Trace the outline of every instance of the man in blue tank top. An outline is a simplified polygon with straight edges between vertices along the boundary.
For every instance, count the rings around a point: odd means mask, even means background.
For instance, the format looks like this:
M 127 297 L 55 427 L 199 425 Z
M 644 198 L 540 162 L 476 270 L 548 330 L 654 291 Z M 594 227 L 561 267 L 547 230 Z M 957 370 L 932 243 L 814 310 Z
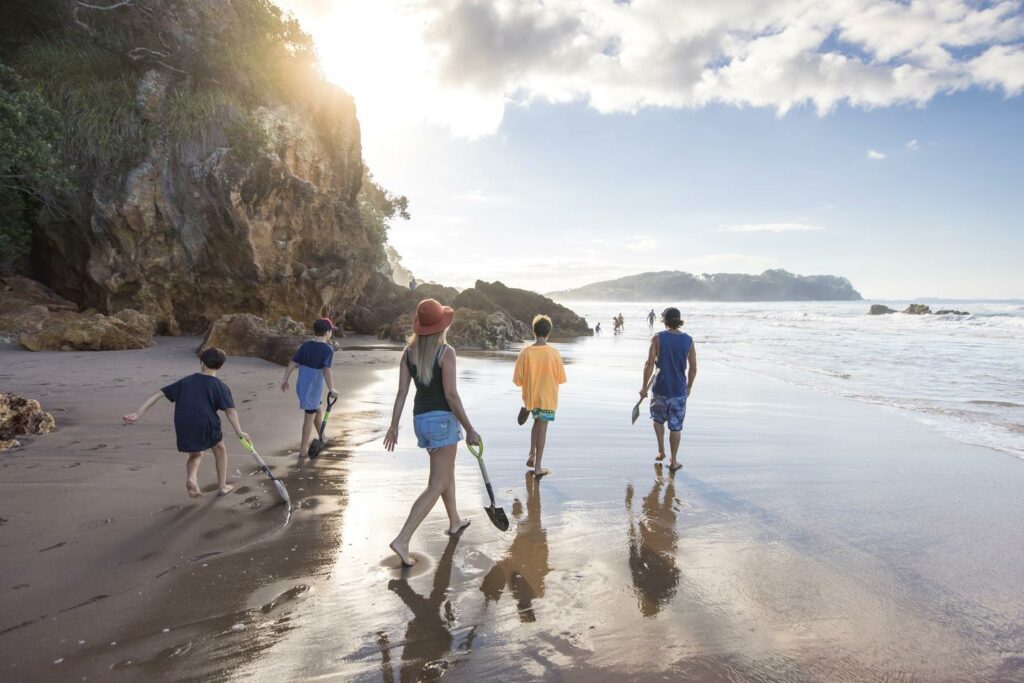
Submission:
M 647 361 L 644 367 L 642 388 L 640 392 L 641 399 L 646 398 L 654 369 L 658 369 L 651 396 L 650 411 L 658 444 L 657 462 L 665 459 L 664 434 L 666 423 L 670 432 L 670 447 L 671 451 L 670 470 L 675 471 L 683 466 L 678 461 L 678 452 L 688 396 L 692 388 L 697 372 L 695 345 L 691 336 L 681 331 L 683 324 L 680 311 L 676 308 L 667 308 L 662 314 L 662 321 L 666 329 L 652 338 Z

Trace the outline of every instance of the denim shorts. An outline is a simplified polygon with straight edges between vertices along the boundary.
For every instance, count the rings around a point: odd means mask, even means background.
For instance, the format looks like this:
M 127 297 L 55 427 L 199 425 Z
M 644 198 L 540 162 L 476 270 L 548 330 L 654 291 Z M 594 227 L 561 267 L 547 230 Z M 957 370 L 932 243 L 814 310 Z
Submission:
M 663 424 L 667 423 L 670 431 L 682 431 L 686 410 L 686 396 L 676 397 L 668 397 L 652 395 L 650 405 L 650 415 L 652 420 L 657 423 Z
M 414 430 L 417 437 L 417 445 L 430 451 L 457 443 L 464 438 L 458 422 L 451 411 L 433 411 L 414 416 Z

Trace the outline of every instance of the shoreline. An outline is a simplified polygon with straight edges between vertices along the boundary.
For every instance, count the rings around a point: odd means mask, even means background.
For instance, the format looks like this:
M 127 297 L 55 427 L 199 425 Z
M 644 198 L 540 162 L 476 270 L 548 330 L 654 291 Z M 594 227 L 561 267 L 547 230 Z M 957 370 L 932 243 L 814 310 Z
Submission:
M 202 537 L 244 518 L 268 533 L 244 551 L 208 556 L 146 584 L 142 596 L 124 592 L 0 636 L 0 661 L 23 677 L 110 677 L 115 670 L 134 677 L 290 680 L 322 676 L 361 680 L 427 677 L 447 672 L 459 678 L 572 676 L 600 680 L 633 677 L 863 680 L 896 676 L 934 680 L 1006 680 L 1024 673 L 1024 611 L 1014 567 L 1024 566 L 1018 493 L 1024 477 L 1015 460 L 956 442 L 900 414 L 723 365 L 705 354 L 684 433 L 683 470 L 673 477 L 653 464 L 649 427 L 626 422 L 639 362 L 628 339 L 604 338 L 561 345 L 569 377 L 544 461 L 554 472 L 535 487 L 523 467 L 527 432 L 512 420 L 519 391 L 509 381 L 514 354 L 460 354 L 460 392 L 488 445 L 488 470 L 514 527 L 502 535 L 488 525 L 476 462 L 461 448 L 456 468 L 458 506 L 473 523 L 457 542 L 444 536 L 444 511 L 436 507 L 413 539 L 413 552 L 427 559 L 409 572 L 397 571 L 385 544 L 425 482 L 426 464 L 406 413 L 396 454 L 386 454 L 377 442 L 390 414 L 397 348 L 337 354 L 347 373 L 334 435 L 340 440 L 310 468 L 288 472 L 287 486 L 298 506 L 285 533 L 273 532 L 270 507 L 240 510 L 205 528 L 180 511 L 151 512 L 143 532 L 164 534 L 174 549 L 238 538 L 243 529 L 227 529 L 215 540 Z M 275 389 L 281 368 L 255 359 L 231 358 L 223 373 L 241 406 L 242 391 L 267 389 L 263 426 L 275 416 L 292 425 L 293 401 Z M 33 562 L 79 546 L 12 543 L 11 495 L 2 501 L 3 578 L 26 557 Z M 136 563 L 144 545 L 117 520 L 101 527 L 109 546 L 90 548 L 92 565 Z M 167 491 L 186 507 L 181 461 L 175 456 Z M 174 447 L 167 417 L 154 413 L 143 424 Z M 60 430 L 16 452 L 26 466 Z M 85 466 L 64 471 L 65 455 L 49 452 L 53 472 L 76 476 Z M 276 447 L 261 450 L 271 466 L 292 466 Z M 73 429 L 96 435 L 94 424 L 80 419 Z M 253 422 L 242 413 L 243 426 L 264 444 Z M 129 489 L 108 494 L 139 505 Z M 24 492 L 21 504 L 39 511 L 37 499 Z M 200 479 L 212 482 L 212 464 L 203 463 Z M 181 523 L 166 525 L 161 515 L 183 515 Z M 232 470 L 244 454 L 230 448 Z M 105 612 L 119 619 L 98 629 Z M 2 488 L 17 491 L 7 473 Z M 662 656 L 649 657 L 656 641 Z
M 218 375 L 231 386 L 243 428 L 253 436 L 263 457 L 287 485 L 295 507 L 286 529 L 284 507 L 225 422 L 232 493 L 216 496 L 212 454 L 206 453 L 198 475 L 204 497 L 190 500 L 184 490 L 184 455 L 175 451 L 171 404 L 161 400 L 139 424 L 122 428 L 120 417 L 157 388 L 197 369 L 196 337 L 165 337 L 146 350 L 81 353 L 29 352 L 9 347 L 0 349 L 3 389 L 37 398 L 58 422 L 52 434 L 22 438 L 22 446 L 2 456 L 0 566 L 5 608 L 0 630 L 0 661 L 5 671 L 26 678 L 104 677 L 119 669 L 152 675 L 176 672 L 176 652 L 200 650 L 243 622 L 253 599 L 286 601 L 315 585 L 325 573 L 339 538 L 322 530 L 332 527 L 342 508 L 334 501 L 343 489 L 344 474 L 339 465 L 361 428 L 350 398 L 370 382 L 377 367 L 396 353 L 382 346 L 336 356 L 335 374 L 343 393 L 335 412 L 348 418 L 328 423 L 329 447 L 314 463 L 295 457 L 301 419 L 292 394 L 278 391 L 282 367 L 256 358 L 232 357 Z M 276 594 L 271 587 L 300 581 Z M 301 537 L 303 550 L 289 554 Z

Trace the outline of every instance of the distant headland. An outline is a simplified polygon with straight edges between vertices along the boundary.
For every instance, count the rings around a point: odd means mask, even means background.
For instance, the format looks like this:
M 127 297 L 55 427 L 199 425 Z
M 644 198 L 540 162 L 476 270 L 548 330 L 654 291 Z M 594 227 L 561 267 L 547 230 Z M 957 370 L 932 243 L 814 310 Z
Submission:
M 566 300 L 653 301 L 678 300 L 701 301 L 791 301 L 862 300 L 862 296 L 846 278 L 829 275 L 797 275 L 781 269 L 771 269 L 757 275 L 726 273 L 695 275 L 680 271 L 648 272 L 549 293 L 552 298 Z

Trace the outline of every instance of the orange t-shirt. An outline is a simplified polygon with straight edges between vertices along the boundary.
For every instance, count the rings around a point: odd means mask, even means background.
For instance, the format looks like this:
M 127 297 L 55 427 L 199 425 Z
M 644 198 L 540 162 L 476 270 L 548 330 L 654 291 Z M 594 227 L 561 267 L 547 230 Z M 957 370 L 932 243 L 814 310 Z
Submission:
M 553 411 L 557 409 L 559 385 L 566 382 L 564 366 L 559 352 L 549 345 L 534 345 L 523 347 L 516 362 L 513 378 L 514 385 L 522 387 L 522 396 L 525 408 L 529 410 L 537 409 Z

